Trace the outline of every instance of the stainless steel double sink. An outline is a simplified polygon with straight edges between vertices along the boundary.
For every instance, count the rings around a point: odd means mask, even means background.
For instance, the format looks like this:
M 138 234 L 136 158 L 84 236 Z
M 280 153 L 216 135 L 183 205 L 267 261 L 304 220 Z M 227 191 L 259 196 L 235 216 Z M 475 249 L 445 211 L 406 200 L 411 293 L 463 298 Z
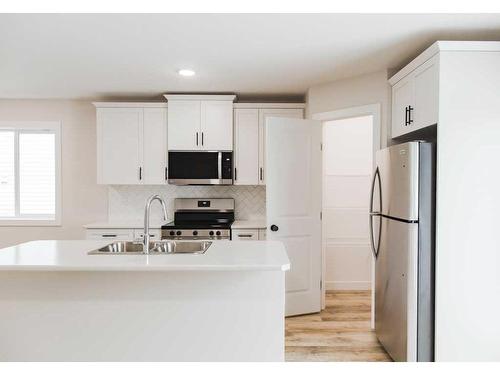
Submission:
M 211 246 L 212 242 L 210 241 L 156 241 L 150 243 L 149 255 L 166 254 L 203 254 Z M 131 241 L 117 241 L 95 250 L 89 251 L 89 255 L 103 254 L 114 255 L 123 255 L 127 254 L 132 255 L 145 255 L 142 243 L 133 242 Z

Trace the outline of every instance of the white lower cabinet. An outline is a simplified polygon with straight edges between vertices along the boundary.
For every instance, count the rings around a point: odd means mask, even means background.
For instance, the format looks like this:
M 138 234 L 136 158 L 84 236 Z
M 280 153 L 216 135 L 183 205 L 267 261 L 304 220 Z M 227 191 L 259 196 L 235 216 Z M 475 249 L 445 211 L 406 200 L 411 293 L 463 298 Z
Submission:
M 236 241 L 247 240 L 266 240 L 266 229 L 262 229 L 254 228 L 256 229 L 251 228 L 253 229 L 233 229 L 232 232 L 232 240 Z
M 258 230 L 259 234 L 259 240 L 266 240 L 266 236 L 267 230 L 265 229 L 260 229 Z
M 132 228 L 128 229 L 86 229 L 86 239 L 91 240 L 105 240 L 128 241 L 141 240 L 144 236 L 143 229 L 135 229 Z M 151 229 L 150 232 L 150 236 L 152 240 L 161 240 L 161 229 Z
M 257 229 L 233 229 L 232 232 L 232 241 L 251 240 L 258 240 L 259 238 L 259 230 Z
M 86 234 L 86 239 L 93 240 L 123 240 L 132 241 L 134 238 L 134 229 L 87 229 Z

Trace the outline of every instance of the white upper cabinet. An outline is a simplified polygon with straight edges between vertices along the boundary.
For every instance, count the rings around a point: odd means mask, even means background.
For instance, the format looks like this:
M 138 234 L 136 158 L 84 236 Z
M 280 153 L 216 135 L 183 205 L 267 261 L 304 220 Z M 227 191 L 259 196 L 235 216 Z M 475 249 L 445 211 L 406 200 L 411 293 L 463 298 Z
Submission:
M 201 121 L 201 101 L 173 100 L 168 102 L 168 150 L 189 150 L 198 149 L 201 145 L 201 131 L 200 127 Z
M 144 108 L 143 133 L 143 160 L 142 183 L 147 184 L 165 184 L 167 179 L 167 173 L 166 169 L 167 163 L 167 112 L 166 108 Z
M 233 105 L 234 95 L 165 95 L 168 101 L 168 150 L 180 150 L 193 151 L 197 150 L 230 151 L 233 149 Z
M 201 101 L 201 147 L 205 150 L 218 150 L 229 151 L 233 150 L 233 102 L 226 100 L 218 101 Z
M 271 117 L 303 118 L 303 108 L 266 108 L 259 110 L 259 185 L 265 185 L 266 177 L 266 162 L 265 158 L 266 150 L 265 138 L 266 124 L 266 118 Z
M 234 143 L 234 167 L 235 185 L 265 185 L 266 168 L 265 165 L 265 126 L 267 118 L 274 117 L 303 118 L 303 104 L 275 103 L 236 103 L 234 113 L 235 130 Z
M 415 130 L 437 123 L 438 119 L 439 97 L 439 63 L 438 58 L 436 55 L 435 57 L 427 61 L 415 70 L 414 77 L 414 102 L 415 104 L 414 117 L 412 113 L 413 126 Z
M 259 185 L 259 109 L 234 109 L 234 125 L 235 131 L 234 148 L 234 185 Z
M 438 119 L 439 67 L 439 59 L 438 55 L 434 55 L 420 65 L 415 67 L 402 77 L 398 77 L 399 73 L 390 80 L 392 87 L 392 137 L 394 138 L 432 125 L 437 124 Z
M 166 151 L 166 109 L 164 104 L 132 103 L 94 103 L 97 108 L 97 183 L 102 184 L 161 184 L 166 183 L 165 174 L 167 152 Z
M 392 137 L 396 137 L 409 132 L 408 126 L 411 126 L 411 119 L 409 119 L 410 112 L 413 108 L 414 102 L 414 81 L 413 77 L 406 77 L 393 86 L 392 91 Z

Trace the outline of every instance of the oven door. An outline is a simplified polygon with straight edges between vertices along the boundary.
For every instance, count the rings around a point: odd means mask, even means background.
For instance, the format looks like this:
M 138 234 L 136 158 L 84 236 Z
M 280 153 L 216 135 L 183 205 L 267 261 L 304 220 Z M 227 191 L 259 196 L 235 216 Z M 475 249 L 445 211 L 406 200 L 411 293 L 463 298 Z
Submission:
M 206 151 L 173 151 L 168 153 L 168 183 L 176 185 L 230 185 L 233 183 L 232 174 L 232 152 Z

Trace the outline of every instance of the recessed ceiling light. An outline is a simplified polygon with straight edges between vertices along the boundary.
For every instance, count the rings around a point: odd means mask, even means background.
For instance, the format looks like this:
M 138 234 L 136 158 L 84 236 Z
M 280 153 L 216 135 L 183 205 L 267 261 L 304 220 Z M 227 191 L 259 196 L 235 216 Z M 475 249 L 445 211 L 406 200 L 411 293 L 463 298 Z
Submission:
M 194 76 L 195 74 L 196 73 L 192 70 L 186 69 L 180 69 L 179 71 L 178 69 L 178 74 L 182 76 Z

